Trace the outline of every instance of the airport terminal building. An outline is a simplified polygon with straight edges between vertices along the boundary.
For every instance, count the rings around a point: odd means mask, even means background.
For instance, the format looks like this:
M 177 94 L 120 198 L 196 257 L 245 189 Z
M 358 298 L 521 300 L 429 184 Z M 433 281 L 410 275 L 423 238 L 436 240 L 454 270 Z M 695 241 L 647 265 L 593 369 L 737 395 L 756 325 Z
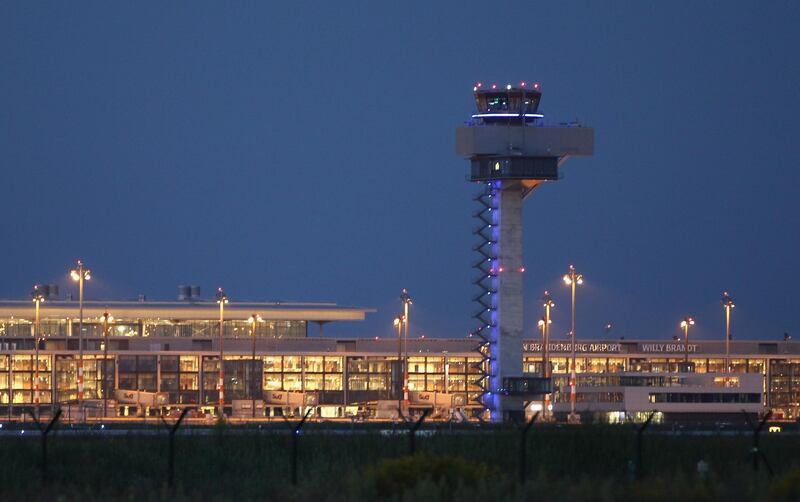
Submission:
M 328 303 L 234 302 L 224 305 L 223 338 L 219 337 L 220 309 L 217 302 L 194 299 L 180 301 L 84 302 L 81 334 L 78 301 L 46 300 L 41 306 L 37 348 L 32 301 L 0 301 L 0 417 L 17 417 L 34 409 L 37 398 L 42 413 L 58 406 L 74 407 L 78 400 L 78 365 L 82 358 L 84 370 L 83 408 L 87 416 L 139 417 L 190 406 L 207 415 L 217 414 L 221 357 L 226 416 L 261 419 L 312 410 L 319 418 L 373 417 L 390 419 L 403 398 L 411 411 L 433 407 L 436 418 L 477 417 L 483 408 L 479 405 L 482 356 L 474 339 L 388 338 L 329 338 L 323 333 L 326 323 L 361 321 L 372 309 L 343 307 Z M 800 343 L 789 341 L 738 341 L 730 343 L 730 370 L 727 374 L 724 341 L 670 342 L 654 340 L 598 340 L 577 342 L 577 408 L 584 421 L 621 421 L 656 409 L 666 418 L 702 417 L 713 420 L 744 411 L 753 414 L 772 408 L 776 418 L 795 419 L 800 415 Z M 568 366 L 571 347 L 567 340 L 549 343 L 553 377 L 552 410 L 557 418 L 569 410 Z M 522 343 L 524 373 L 538 376 L 542 370 L 542 342 L 532 337 Z M 403 382 L 407 375 L 408 393 L 404 397 Z M 531 410 L 543 404 L 530 403 Z

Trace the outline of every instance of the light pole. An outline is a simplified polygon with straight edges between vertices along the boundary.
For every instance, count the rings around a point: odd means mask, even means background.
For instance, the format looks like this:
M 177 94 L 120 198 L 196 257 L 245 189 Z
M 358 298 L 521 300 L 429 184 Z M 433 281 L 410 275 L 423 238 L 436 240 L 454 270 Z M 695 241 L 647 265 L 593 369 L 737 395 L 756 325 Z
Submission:
M 685 360 L 686 366 L 685 370 L 688 371 L 689 353 L 689 327 L 695 324 L 694 318 L 687 316 L 681 321 L 680 326 L 684 331 L 685 351 Z
M 543 317 L 538 321 L 537 325 L 540 332 L 541 339 L 542 345 L 542 362 L 539 373 L 543 378 L 545 375 L 544 355 L 545 333 L 545 323 L 546 325 L 545 317 Z
M 223 348 L 224 340 L 224 307 L 229 301 L 227 296 L 221 287 L 216 291 L 216 300 L 219 305 L 219 379 L 218 383 L 219 399 L 219 416 L 220 420 L 224 420 L 224 352 Z
M 38 418 L 40 411 L 40 385 L 39 362 L 39 340 L 41 335 L 40 326 L 40 306 L 45 300 L 45 296 L 41 291 L 39 285 L 35 285 L 31 293 L 32 299 L 35 305 L 34 339 L 35 345 L 35 369 L 34 384 L 33 388 L 34 392 L 34 402 L 36 415 Z
M 543 327 L 544 338 L 543 351 L 543 374 L 544 378 L 551 378 L 551 370 L 549 362 L 549 336 L 551 320 L 550 317 L 550 310 L 555 307 L 555 305 L 548 291 L 545 291 L 542 299 L 545 312 Z M 545 400 L 543 412 L 545 417 L 549 416 L 550 398 L 550 394 L 545 394 Z
M 108 387 L 108 356 L 109 334 L 109 322 L 113 322 L 113 317 L 106 311 L 102 314 L 103 326 L 103 335 L 104 339 L 103 346 L 103 367 L 102 374 L 103 412 L 103 418 L 107 417 Z
M 78 373 L 78 397 L 79 413 L 82 413 L 82 406 L 84 394 L 84 375 L 83 352 L 84 348 L 83 337 L 83 309 L 84 287 L 84 282 L 90 280 L 91 276 L 90 270 L 86 268 L 82 260 L 77 260 L 76 264 L 76 268 L 72 269 L 70 273 L 72 279 L 78 282 L 79 288 L 79 350 Z
M 409 399 L 408 390 L 408 345 L 407 347 L 409 328 L 409 306 L 413 304 L 413 302 L 406 288 L 404 288 L 401 293 L 400 298 L 403 304 L 404 312 L 403 316 L 404 336 L 404 349 L 403 372 L 403 397 L 405 406 L 407 407 Z
M 725 313 L 725 322 L 726 364 L 726 373 L 731 373 L 730 356 L 730 346 L 731 336 L 730 332 L 731 316 L 731 311 L 735 306 L 734 301 L 727 291 L 723 293 L 722 299 L 722 303 Z
M 254 388 L 255 390 L 256 356 L 256 344 L 257 324 L 263 320 L 260 315 L 254 313 L 248 320 L 250 324 L 252 341 L 252 356 L 250 380 L 250 391 L 252 399 L 252 418 L 255 418 L 255 414 L 256 402 Z
M 583 284 L 583 275 L 577 273 L 574 266 L 570 264 L 568 273 L 564 275 L 563 279 L 566 284 L 571 287 L 571 364 L 570 387 L 571 392 L 570 397 L 570 412 L 568 419 L 568 423 L 580 423 L 580 417 L 576 413 L 576 354 L 576 333 L 575 328 L 576 320 L 576 286 Z
M 398 362 L 399 366 L 398 371 L 403 372 L 402 368 L 404 367 L 402 355 L 402 330 L 404 323 L 404 316 L 401 314 L 396 317 L 393 322 L 394 325 L 397 330 L 397 336 Z M 402 410 L 403 390 L 401 387 L 401 392 L 398 393 L 398 410 Z

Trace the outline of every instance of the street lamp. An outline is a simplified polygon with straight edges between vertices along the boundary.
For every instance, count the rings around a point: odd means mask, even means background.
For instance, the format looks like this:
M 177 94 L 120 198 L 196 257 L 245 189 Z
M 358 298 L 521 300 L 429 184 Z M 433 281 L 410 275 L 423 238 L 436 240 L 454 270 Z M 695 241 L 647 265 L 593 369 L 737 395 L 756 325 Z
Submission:
M 684 331 L 685 351 L 685 361 L 687 364 L 687 370 L 688 372 L 689 352 L 689 327 L 694 325 L 696 323 L 692 317 L 688 316 L 681 321 L 680 326 Z
M 84 375 L 83 352 L 84 348 L 83 339 L 83 309 L 84 287 L 84 282 L 91 279 L 91 274 L 90 270 L 86 268 L 82 260 L 77 260 L 76 267 L 70 271 L 71 278 L 78 283 L 79 287 L 79 350 L 78 373 L 78 404 L 82 414 L 82 405 L 84 394 Z
M 551 378 L 551 370 L 549 360 L 549 337 L 551 320 L 550 317 L 550 310 L 555 307 L 555 305 L 548 291 L 545 291 L 542 299 L 545 312 L 543 327 L 542 327 L 544 336 L 543 351 L 543 378 Z M 545 400 L 543 412 L 545 416 L 549 416 L 550 398 L 550 394 L 545 394 Z
M 103 346 L 103 369 L 102 373 L 103 383 L 102 389 L 103 397 L 103 418 L 107 417 L 108 385 L 108 356 L 109 334 L 109 323 L 113 321 L 113 317 L 106 311 L 102 314 L 101 318 L 103 322 L 103 335 L 104 339 Z
M 255 412 L 256 402 L 254 388 L 255 390 L 256 350 L 256 344 L 257 324 L 263 321 L 260 315 L 254 313 L 248 320 L 250 324 L 250 328 L 252 340 L 252 356 L 250 380 L 250 391 L 252 399 L 252 418 L 255 418 Z
M 563 276 L 564 283 L 571 287 L 571 364 L 570 387 L 571 392 L 570 397 L 570 413 L 568 416 L 568 423 L 579 423 L 580 419 L 576 412 L 576 350 L 575 314 L 576 302 L 576 287 L 583 284 L 583 275 L 577 273 L 574 266 L 570 264 L 568 273 Z
M 541 336 L 542 345 L 542 349 L 544 352 L 545 334 L 545 326 L 546 322 L 543 316 L 537 323 L 538 328 Z M 544 361 L 542 361 L 541 367 L 539 373 L 544 377 Z M 548 321 L 551 323 L 553 321 Z M 544 360 L 544 355 L 543 358 Z
M 408 344 L 409 321 L 409 306 L 413 304 L 413 302 L 406 288 L 403 288 L 400 297 L 403 304 L 404 311 L 403 315 L 404 337 L 404 349 L 403 372 L 403 396 L 404 402 L 407 406 L 409 400 L 408 391 L 408 349 L 407 342 Z
M 40 394 L 39 353 L 39 342 L 41 334 L 40 327 L 40 306 L 45 300 L 45 296 L 42 292 L 39 284 L 33 286 L 31 296 L 35 306 L 34 338 L 35 346 L 35 373 L 33 390 L 34 388 L 34 402 L 36 415 L 38 418 L 40 411 Z
M 731 311 L 735 306 L 734 301 L 727 291 L 723 293 L 722 299 L 722 303 L 725 313 L 725 322 L 726 360 L 726 372 L 731 373 L 730 358 L 730 346 L 731 336 L 730 331 Z
M 544 339 L 543 350 L 543 365 L 544 363 L 543 377 L 548 378 L 550 377 L 549 352 L 549 342 L 550 324 L 552 324 L 550 317 L 550 310 L 555 307 L 555 305 L 548 291 L 544 291 L 543 302 L 543 306 L 545 310 L 545 314 L 542 325 Z
M 393 326 L 397 329 L 398 353 L 398 363 L 399 365 L 398 370 L 403 371 L 402 368 L 404 367 L 402 355 L 402 331 L 405 319 L 404 315 L 400 314 L 393 321 Z M 398 393 L 398 410 L 402 409 L 403 392 L 401 388 L 401 392 Z
M 227 296 L 221 287 L 216 291 L 216 301 L 219 305 L 219 360 L 219 379 L 218 383 L 219 399 L 219 416 L 220 420 L 224 419 L 224 353 L 223 349 L 224 337 L 224 307 L 229 301 Z

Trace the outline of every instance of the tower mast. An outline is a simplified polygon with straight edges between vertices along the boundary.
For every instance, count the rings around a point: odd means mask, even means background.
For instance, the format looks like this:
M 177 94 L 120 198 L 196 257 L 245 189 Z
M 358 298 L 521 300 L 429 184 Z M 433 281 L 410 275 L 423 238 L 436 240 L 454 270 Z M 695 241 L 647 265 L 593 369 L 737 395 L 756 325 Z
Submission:
M 544 116 L 538 111 L 542 95 L 540 85 L 521 82 L 519 86 L 475 85 L 473 89 L 477 111 L 466 124 L 456 129 L 456 152 L 470 161 L 469 181 L 481 184 L 481 189 L 475 200 L 480 205 L 474 216 L 479 222 L 475 233 L 480 240 L 474 249 L 479 256 L 474 265 L 479 274 L 474 283 L 479 287 L 479 293 L 474 299 L 479 308 L 474 317 L 480 322 L 475 332 L 481 341 L 478 351 L 483 355 L 481 367 L 483 373 L 478 383 L 482 390 L 479 399 L 494 422 L 517 418 L 523 414 L 525 401 L 549 391 L 549 379 L 523 377 L 522 363 L 523 313 L 523 203 L 541 183 L 559 180 L 559 168 L 569 156 L 592 156 L 594 143 L 594 130 L 575 124 L 552 126 L 544 124 Z

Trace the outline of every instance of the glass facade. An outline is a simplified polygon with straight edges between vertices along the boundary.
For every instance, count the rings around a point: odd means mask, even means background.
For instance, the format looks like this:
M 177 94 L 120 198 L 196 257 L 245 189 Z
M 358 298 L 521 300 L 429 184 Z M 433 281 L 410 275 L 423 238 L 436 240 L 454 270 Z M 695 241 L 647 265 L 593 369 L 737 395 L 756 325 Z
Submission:
M 219 336 L 219 321 L 214 320 L 194 321 L 173 321 L 159 320 L 157 321 L 146 321 L 142 323 L 143 336 L 160 337 L 209 338 Z M 257 338 L 307 338 L 307 321 L 277 321 L 271 320 L 257 323 L 255 334 Z M 243 320 L 225 320 L 224 325 L 224 338 L 251 338 L 250 324 Z
M 626 371 L 626 359 L 617 357 L 583 357 L 576 357 L 576 372 L 581 373 L 605 373 L 609 372 L 614 373 Z M 523 361 L 523 371 L 527 373 L 536 374 L 541 374 L 542 368 L 542 360 L 541 356 L 524 356 Z M 551 371 L 553 374 L 558 373 L 569 373 L 570 358 L 558 356 L 550 358 Z M 633 369 L 629 371 L 637 371 Z
M 89 355 L 84 355 L 84 399 L 103 399 L 104 388 L 111 396 L 114 386 L 114 360 L 110 358 L 106 362 L 106 372 L 103 371 L 103 356 Z M 77 372 L 79 357 L 75 355 L 56 355 L 54 369 L 56 398 L 57 402 L 66 402 L 78 400 L 78 391 Z M 106 377 L 104 383 L 104 372 Z
M 625 371 L 647 373 L 677 373 L 684 362 L 684 357 L 665 358 L 661 357 L 632 357 L 628 359 L 620 357 L 582 357 L 576 357 L 576 373 L 616 373 Z M 723 358 L 701 358 L 691 357 L 689 361 L 694 373 L 721 373 L 725 371 L 725 363 Z M 764 373 L 765 359 L 731 358 L 731 373 Z M 542 366 L 541 356 L 531 356 L 525 355 L 523 361 L 523 372 L 540 375 Z M 550 358 L 552 374 L 569 373 L 570 358 L 559 355 Z
M 13 355 L 11 373 L 12 377 L 12 399 L 14 404 L 29 403 L 33 402 L 34 398 L 34 389 L 36 378 L 36 358 L 32 355 Z M 51 403 L 51 376 L 50 357 L 44 356 L 40 356 L 38 360 L 39 388 L 40 403 Z M 6 397 L 8 391 L 6 386 Z
M 264 399 L 266 392 L 313 393 L 317 405 L 366 406 L 382 400 L 402 399 L 403 370 L 391 344 L 369 345 L 369 341 L 297 340 L 307 338 L 308 321 L 266 321 L 258 323 L 255 335 L 260 339 L 293 339 L 284 343 L 260 342 L 255 360 L 247 353 L 250 343 L 236 342 L 237 353 L 225 353 L 224 366 L 226 401 Z M 119 319 L 109 325 L 110 353 L 105 363 L 100 353 L 104 325 L 95 319 L 84 319 L 83 334 L 86 340 L 84 360 L 84 400 L 97 400 L 115 395 L 115 389 L 162 393 L 170 406 L 212 406 L 218 404 L 219 354 L 212 352 L 220 324 L 215 320 Z M 77 346 L 78 322 L 74 319 L 41 321 L 42 344 L 39 359 L 35 361 L 32 322 L 22 319 L 0 319 L 0 416 L 11 407 L 17 415 L 33 403 L 35 376 L 38 367 L 41 404 L 77 401 Z M 463 397 L 460 401 L 475 406 L 482 391 L 478 384 L 482 359 L 467 344 L 447 353 L 443 341 L 430 341 L 435 350 L 412 350 L 407 361 L 408 391 L 446 393 Z M 599 353 L 587 351 L 575 357 L 579 386 L 634 386 L 623 373 L 640 373 L 655 379 L 648 385 L 670 387 L 672 375 L 683 369 L 684 357 L 679 353 L 627 352 L 624 347 Z M 755 351 L 730 358 L 731 372 L 765 374 L 764 391 L 768 405 L 784 418 L 800 418 L 800 358 L 780 357 L 777 352 Z M 552 352 L 553 402 L 559 403 L 569 399 L 567 379 L 571 358 L 562 350 Z M 690 353 L 690 369 L 697 373 L 725 373 L 725 360 L 717 354 Z M 225 339 L 250 339 L 252 335 L 248 322 L 228 319 L 224 324 Z M 534 375 L 542 374 L 542 355 L 527 351 L 523 357 L 523 372 Z M 612 392 L 593 392 L 577 399 L 592 399 L 599 403 L 618 403 L 619 395 Z M 199 338 L 203 343 L 139 341 L 130 338 Z M 675 394 L 661 399 L 688 399 Z M 731 376 L 723 384 L 731 386 Z
M 769 373 L 770 377 L 768 382 L 769 400 L 770 407 L 774 408 L 786 418 L 797 419 L 800 415 L 800 359 L 772 359 L 769 365 Z
M 178 321 L 160 320 L 133 320 L 117 319 L 108 325 L 108 337 L 190 337 L 207 338 L 219 336 L 219 321 L 213 320 Z M 256 338 L 307 338 L 307 322 L 295 320 L 291 321 L 270 320 L 257 323 Z M 79 321 L 75 319 L 41 321 L 40 334 L 43 338 L 63 337 L 77 337 L 79 332 Z M 33 338 L 33 322 L 23 319 L 1 319 L 0 324 L 0 337 L 25 338 Z M 225 338 L 249 338 L 251 334 L 249 322 L 242 320 L 225 320 L 224 324 Z M 84 319 L 82 327 L 84 337 L 95 338 L 104 338 L 104 324 L 97 319 Z
M 759 403 L 762 395 L 758 393 L 683 393 L 677 392 L 675 393 L 649 393 L 649 401 L 652 403 Z

